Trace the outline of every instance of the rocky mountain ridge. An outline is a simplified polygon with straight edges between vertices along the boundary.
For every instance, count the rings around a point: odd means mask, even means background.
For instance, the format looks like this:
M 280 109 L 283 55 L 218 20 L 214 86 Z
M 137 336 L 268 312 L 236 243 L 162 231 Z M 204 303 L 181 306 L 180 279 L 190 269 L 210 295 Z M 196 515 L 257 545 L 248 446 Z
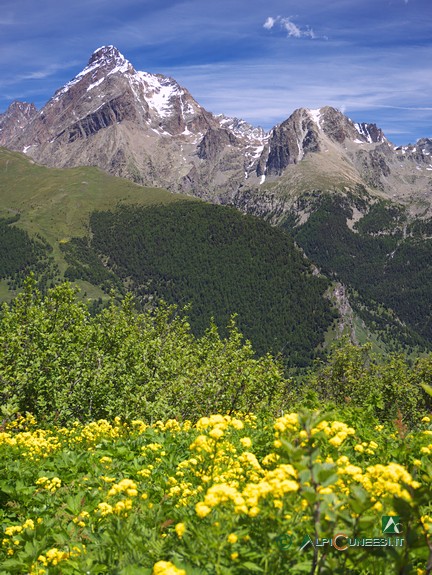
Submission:
M 188 91 L 171 78 L 162 75 L 136 71 L 130 62 L 113 46 L 103 46 L 94 52 L 85 68 L 55 94 L 39 112 L 31 104 L 13 103 L 5 114 L 0 115 L 0 145 L 26 153 L 38 162 L 53 167 L 68 167 L 80 165 L 96 165 L 112 174 L 131 179 L 140 184 L 164 187 L 175 192 L 185 192 L 217 203 L 229 203 L 261 215 L 283 213 L 293 207 L 301 193 L 315 191 L 363 192 L 409 204 L 417 215 L 430 213 L 432 194 L 432 140 L 427 138 L 418 141 L 415 146 L 395 147 L 375 124 L 353 122 L 341 112 L 329 106 L 316 110 L 301 108 L 293 112 L 290 117 L 267 133 L 238 119 L 214 115 L 202 107 Z
M 32 118 L 37 114 L 37 110 L 34 104 L 24 103 L 26 102 L 13 101 L 5 113 L 0 114 L 0 145 L 7 145 L 8 142 L 11 142 L 18 138 L 22 130 L 27 127 Z

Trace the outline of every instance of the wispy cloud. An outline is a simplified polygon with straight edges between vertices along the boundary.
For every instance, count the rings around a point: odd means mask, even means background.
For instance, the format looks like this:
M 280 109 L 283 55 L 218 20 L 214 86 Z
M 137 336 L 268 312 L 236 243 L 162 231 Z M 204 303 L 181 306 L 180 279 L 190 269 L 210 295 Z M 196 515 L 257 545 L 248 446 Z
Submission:
M 276 19 L 270 16 L 271 17 L 268 17 L 263 26 L 264 28 L 269 30 L 272 29 L 276 22 Z
M 348 58 L 344 53 L 333 54 L 330 61 L 323 51 L 308 60 L 307 65 L 300 59 L 287 59 L 270 63 L 266 60 L 248 64 L 244 63 L 216 64 L 205 66 L 179 67 L 169 72 L 209 111 L 242 118 L 254 124 L 261 124 L 266 130 L 285 120 L 297 107 L 318 108 L 329 104 L 348 114 L 353 120 L 377 123 L 385 133 L 399 135 L 394 140 L 397 145 L 429 134 L 428 126 L 432 125 L 432 112 L 428 96 L 432 89 L 432 80 L 426 63 L 432 56 L 432 50 L 418 48 L 406 54 L 405 61 L 400 57 L 397 64 L 390 65 L 387 57 L 378 62 L 374 53 L 352 55 Z M 419 63 L 414 68 L 412 62 Z M 166 74 L 169 70 L 160 70 Z
M 83 63 L 79 60 L 71 61 L 65 63 L 56 63 L 47 65 L 39 69 L 26 73 L 20 75 L 15 78 L 21 80 L 43 79 L 47 78 L 56 74 L 60 71 L 70 69 L 74 66 L 78 66 Z
M 296 38 L 307 37 L 314 39 L 316 36 L 313 30 L 309 26 L 301 27 L 294 22 L 292 17 L 285 17 L 277 16 L 275 17 L 269 16 L 264 23 L 263 26 L 265 29 L 270 30 L 275 27 L 283 30 L 287 32 L 288 37 L 292 37 Z

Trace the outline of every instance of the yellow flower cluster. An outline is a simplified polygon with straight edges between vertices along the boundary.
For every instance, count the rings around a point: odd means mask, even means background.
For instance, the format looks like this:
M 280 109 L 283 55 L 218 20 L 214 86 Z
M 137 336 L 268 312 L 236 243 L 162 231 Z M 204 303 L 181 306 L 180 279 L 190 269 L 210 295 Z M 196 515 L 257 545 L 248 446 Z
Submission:
M 20 533 L 26 529 L 34 530 L 35 529 L 35 525 L 33 520 L 31 519 L 27 519 L 22 525 L 10 526 L 5 529 L 5 535 L 12 537 L 14 535 L 18 533 Z
M 17 538 L 21 533 L 27 529 L 31 530 L 35 530 L 35 525 L 33 519 L 28 519 L 21 525 L 14 525 L 10 526 L 5 529 L 4 533 L 6 537 L 2 541 L 2 546 L 7 549 L 6 553 L 11 557 L 14 553 L 16 548 L 21 544 L 21 539 Z
M 23 456 L 31 460 L 35 461 L 41 458 L 47 458 L 54 452 L 62 447 L 59 437 L 46 430 L 39 429 L 32 431 L 24 431 L 16 433 L 7 432 L 0 432 L 0 447 L 3 443 L 9 447 L 19 449 Z
M 148 467 L 138 471 L 137 474 L 144 478 L 146 478 L 150 477 L 152 473 L 152 469 L 150 469 L 154 466 L 148 466 Z
M 144 421 L 140 420 L 133 420 L 131 423 L 131 427 L 139 433 L 141 434 L 145 432 L 147 430 L 148 426 Z
M 299 417 L 297 413 L 291 413 L 283 416 L 277 419 L 274 425 L 274 430 L 280 433 L 284 433 L 286 431 L 296 431 L 300 429 Z
M 83 552 L 85 552 L 85 547 L 83 544 L 82 548 L 74 545 L 70 551 L 63 551 L 56 548 L 52 548 L 47 551 L 43 554 L 39 555 L 37 560 L 45 567 L 49 567 L 58 565 L 59 563 L 78 556 Z M 32 573 L 40 573 L 40 571 L 37 571 L 37 565 L 32 565 Z
M 81 511 L 77 517 L 73 518 L 73 522 L 79 526 L 81 527 L 85 527 L 86 525 L 85 521 L 89 519 L 90 515 L 87 511 L 83 510 L 84 511 Z
M 112 458 L 108 456 L 104 456 L 99 459 L 99 462 L 108 467 L 112 462 Z
M 421 447 L 420 452 L 424 455 L 431 455 L 432 453 L 432 443 L 427 446 L 425 446 Z
M 168 431 L 173 434 L 177 432 L 182 432 L 180 431 L 186 432 L 190 430 L 193 426 L 191 421 L 187 420 L 183 422 L 179 423 L 176 419 L 170 419 L 165 422 L 159 420 L 154 423 L 153 428 L 162 432 Z
M 123 478 L 119 483 L 113 484 L 108 492 L 108 496 L 115 496 L 119 494 L 126 493 L 130 497 L 134 497 L 138 495 L 137 484 L 132 480 L 127 478 Z
M 6 429 L 10 430 L 15 429 L 22 429 L 24 430 L 37 425 L 37 421 L 35 417 L 31 413 L 27 412 L 25 416 L 19 414 L 14 420 L 6 424 Z
M 328 437 L 328 441 L 333 447 L 338 447 L 346 440 L 349 435 L 355 435 L 355 430 L 344 423 L 339 421 L 329 422 L 323 419 L 316 427 L 311 430 L 312 437 L 321 431 Z
M 423 527 L 426 532 L 430 532 L 432 535 L 432 516 L 428 515 L 422 515 L 420 519 Z
M 237 418 L 232 417 L 228 415 L 215 414 L 209 417 L 204 417 L 200 418 L 194 427 L 198 430 L 208 430 L 206 429 L 211 428 L 210 434 L 214 429 L 218 429 L 224 432 L 228 427 L 232 427 L 235 429 L 240 430 L 244 428 L 244 424 L 242 420 Z
M 123 499 L 112 505 L 106 502 L 102 502 L 97 505 L 95 512 L 103 517 L 113 514 L 122 516 L 127 517 L 129 511 L 133 508 L 133 503 L 131 499 Z
M 380 464 L 373 466 L 369 466 L 366 471 L 362 484 L 369 493 L 378 498 L 391 494 L 407 500 L 411 499 L 411 494 L 407 491 L 406 486 L 416 489 L 420 487 L 419 483 L 413 479 L 409 472 L 402 466 L 396 463 L 391 463 L 387 465 Z
M 368 442 L 363 442 L 358 444 L 354 446 L 354 450 L 359 453 L 366 453 L 370 455 L 373 455 L 378 447 L 378 445 L 375 441 L 372 441 Z
M 257 473 L 261 468 L 254 453 L 246 452 L 239 455 L 235 446 L 229 441 L 221 438 L 230 425 L 236 430 L 243 429 L 243 422 L 236 418 L 218 415 L 208 418 L 201 418 L 197 424 L 198 430 L 206 430 L 208 435 L 200 434 L 189 446 L 190 450 L 194 452 L 194 456 L 179 463 L 174 477 L 168 477 L 169 491 L 167 496 L 179 498 L 177 506 L 187 505 L 194 497 L 203 491 L 203 484 L 225 484 L 237 486 L 246 479 L 255 480 L 259 478 Z M 185 475 L 190 475 L 191 482 L 184 479 Z M 251 446 L 251 439 L 245 438 L 250 440 L 242 443 Z
M 283 464 L 272 470 L 263 472 L 262 479 L 256 483 L 247 483 L 243 490 L 239 491 L 236 487 L 226 484 L 216 484 L 211 486 L 207 491 L 203 501 L 197 503 L 195 509 L 198 516 L 202 518 L 208 515 L 212 509 L 221 504 L 231 502 L 234 507 L 234 513 L 239 514 L 244 514 L 254 517 L 260 512 L 259 504 L 261 499 L 272 495 L 276 507 L 281 507 L 280 503 L 285 495 L 299 490 L 299 485 L 296 479 L 297 474 L 292 465 L 287 464 Z
M 105 476 L 100 476 L 100 479 L 105 482 L 108 483 L 112 483 L 116 481 L 116 479 L 115 477 Z
M 147 460 L 151 460 L 155 464 L 161 463 L 162 459 L 166 454 L 166 452 L 163 448 L 162 444 L 153 442 L 146 445 L 141 448 L 141 453 Z M 154 466 L 147 466 L 153 468 L 153 467 Z
M 186 530 L 186 527 L 184 523 L 182 522 L 175 524 L 175 531 L 177 535 L 180 539 L 182 538 Z
M 103 419 L 89 423 L 83 427 L 80 434 L 76 437 L 76 441 L 83 441 L 91 445 L 98 444 L 102 438 L 111 438 L 115 439 L 121 437 L 125 432 L 125 428 L 121 423 L 120 418 L 116 417 L 114 420 L 114 425 L 110 424 L 108 421 Z
M 342 456 L 337 461 L 339 476 L 344 479 L 337 483 L 341 490 L 346 493 L 350 492 L 348 485 L 354 482 L 361 485 L 371 495 L 373 500 L 392 495 L 395 495 L 409 501 L 411 496 L 406 487 L 417 489 L 420 485 L 416 480 L 415 482 L 409 472 L 402 466 L 396 463 L 391 463 L 387 465 L 368 466 L 365 472 L 359 467 L 351 464 L 346 456 Z
M 36 481 L 36 485 L 41 486 L 41 488 L 51 492 L 51 493 L 55 493 L 61 486 L 61 481 L 58 477 L 54 477 L 50 479 L 46 477 L 41 477 Z
M 186 575 L 186 571 L 182 569 L 177 568 L 173 563 L 165 561 L 158 561 L 153 567 L 153 575 Z

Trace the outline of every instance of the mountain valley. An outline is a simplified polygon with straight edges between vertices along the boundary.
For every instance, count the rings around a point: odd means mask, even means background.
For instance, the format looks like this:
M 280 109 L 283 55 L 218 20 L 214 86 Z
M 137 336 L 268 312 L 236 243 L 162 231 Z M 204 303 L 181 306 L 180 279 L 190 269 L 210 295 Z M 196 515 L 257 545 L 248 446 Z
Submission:
M 312 348 L 320 347 L 334 330 L 336 309 L 330 313 L 329 302 L 338 303 L 335 295 L 342 286 L 353 312 L 355 326 L 341 318 L 342 332 L 348 330 L 353 339 L 373 338 L 387 349 L 429 349 L 432 344 L 432 295 L 429 288 L 432 277 L 432 140 L 424 137 L 414 145 L 395 147 L 374 123 L 356 123 L 329 105 L 313 111 L 302 107 L 268 133 L 241 120 L 213 114 L 202 107 L 188 91 L 171 78 L 137 71 L 114 46 L 105 46 L 95 51 L 84 70 L 56 92 L 40 111 L 30 104 L 15 101 L 0 118 L 0 200 L 4 237 L 14 228 L 30 235 L 20 238 L 28 256 L 2 267 L 2 297 L 8 297 L 19 287 L 26 270 L 43 268 L 48 283 L 65 276 L 78 281 L 90 297 L 104 299 L 108 290 L 132 288 L 146 306 L 154 295 L 182 305 L 197 296 L 189 284 L 208 285 L 215 280 L 195 275 L 207 265 L 214 271 L 224 257 L 228 266 L 219 268 L 218 275 L 228 274 L 241 252 L 244 258 L 256 258 L 256 267 L 246 281 L 261 291 L 262 311 L 274 327 L 264 338 L 249 329 L 256 301 L 246 289 L 243 295 L 248 302 L 249 320 L 244 315 L 239 291 L 231 298 L 223 285 L 213 301 L 220 299 L 217 309 L 207 300 L 197 299 L 196 327 L 212 315 L 225 326 L 230 313 L 239 312 L 239 325 L 260 351 L 283 351 L 290 341 L 287 332 L 289 322 L 297 322 L 295 309 L 287 310 L 283 328 L 272 315 L 286 296 L 305 310 L 311 301 L 303 288 L 294 293 L 286 284 L 306 272 L 316 290 L 310 310 L 321 309 Z M 288 281 L 285 265 L 267 246 L 271 237 L 292 255 L 301 249 L 306 256 L 304 269 L 294 267 Z M 271 257 L 281 268 L 276 276 L 282 291 L 274 290 L 271 297 L 257 279 Z M 141 249 L 119 242 L 145 232 L 152 260 L 134 264 L 132 255 Z M 212 236 L 208 231 L 194 239 L 193 226 L 199 229 L 203 221 L 214 226 L 219 221 L 216 234 L 227 234 L 221 251 L 208 251 Z M 258 244 L 245 249 L 227 240 L 237 225 L 260 237 Z M 232 207 L 266 221 L 264 228 L 255 218 L 237 221 L 230 211 L 216 206 L 213 211 L 199 200 Z M 184 274 L 173 266 L 176 258 L 184 264 L 194 246 L 204 259 L 196 259 L 193 272 L 184 265 Z M 169 253 L 169 273 L 158 268 L 158 249 Z M 138 218 L 124 217 L 129 205 L 145 207 L 134 210 Z M 168 225 L 166 237 L 161 236 L 160 221 Z M 267 274 L 270 287 L 276 265 Z M 312 318 L 304 310 L 301 314 L 308 323 Z M 307 361 L 302 347 L 300 363 Z

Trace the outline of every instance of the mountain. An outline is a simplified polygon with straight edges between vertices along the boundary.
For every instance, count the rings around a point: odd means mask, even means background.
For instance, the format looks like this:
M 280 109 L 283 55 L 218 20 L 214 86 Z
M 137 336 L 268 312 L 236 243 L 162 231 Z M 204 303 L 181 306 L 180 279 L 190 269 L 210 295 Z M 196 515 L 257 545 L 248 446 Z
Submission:
M 430 154 L 432 140 L 422 139 L 414 146 L 396 148 L 375 124 L 355 123 L 336 109 L 327 106 L 318 110 L 298 109 L 285 121 L 270 131 L 257 166 L 256 175 L 261 177 L 259 189 L 251 178 L 246 180 L 233 200 L 234 204 L 246 211 L 270 217 L 276 222 L 288 211 L 295 207 L 298 197 L 305 193 L 320 191 L 368 195 L 378 199 L 385 198 L 404 203 L 415 214 L 432 214 L 432 161 Z
M 0 117 L 0 144 L 26 153 L 38 162 L 53 167 L 95 165 L 114 175 L 128 178 L 140 184 L 164 187 L 171 191 L 188 193 L 216 202 L 233 204 L 244 210 L 274 218 L 287 211 L 304 191 L 324 188 L 330 191 L 354 190 L 361 185 L 368 193 L 379 197 L 383 195 L 409 205 L 415 213 L 431 212 L 431 140 L 424 138 L 413 146 L 395 148 L 375 124 L 353 122 L 338 110 L 327 106 L 317 110 L 298 109 L 286 120 L 267 133 L 240 120 L 210 113 L 173 79 L 162 75 L 136 71 L 130 62 L 113 46 L 103 46 L 93 53 L 86 67 L 73 79 L 57 91 L 39 113 L 27 104 L 13 103 L 8 111 Z
M 117 296 L 131 290 L 143 308 L 148 308 L 155 299 L 163 298 L 169 304 L 192 305 L 188 313 L 193 332 L 203 334 L 212 318 L 224 334 L 232 314 L 238 314 L 237 324 L 259 353 L 270 351 L 281 355 L 287 365 L 306 365 L 313 359 L 337 316 L 327 294 L 331 282 L 316 273 L 288 233 L 260 219 L 244 215 L 231 207 L 215 205 L 160 189 L 146 188 L 89 167 L 56 169 L 39 166 L 22 154 L 0 148 L 0 299 L 15 295 L 30 270 L 35 273 L 42 288 L 49 287 L 65 278 L 76 281 L 97 308 L 113 289 Z
M 423 347 L 432 344 L 432 295 L 428 287 L 432 279 L 432 158 L 432 140 L 424 137 L 414 145 L 395 147 L 374 123 L 354 122 L 340 111 L 328 106 L 313 110 L 301 107 L 267 133 L 239 119 L 209 113 L 174 78 L 137 71 L 114 46 L 104 46 L 95 51 L 83 71 L 56 92 L 39 112 L 29 104 L 15 103 L 0 118 L 0 142 L 8 148 L 22 152 L 37 162 L 51 167 L 96 166 L 111 174 L 132 180 L 141 185 L 165 188 L 172 192 L 196 196 L 217 204 L 228 204 L 242 211 L 265 219 L 289 232 L 320 271 L 339 284 L 333 294 L 343 293 L 343 302 L 335 295 L 335 302 L 343 309 L 350 307 L 349 322 L 365 325 L 387 341 Z M 99 253 L 102 262 L 113 261 L 113 255 Z M 82 263 L 74 262 L 84 275 Z M 88 225 L 92 210 L 86 212 Z M 92 203 L 93 209 L 105 209 Z
M 53 167 L 68 167 L 80 165 L 96 165 L 115 175 L 129 178 L 139 183 L 209 196 L 211 191 L 220 187 L 236 190 L 262 144 L 265 133 L 242 122 L 212 115 L 197 103 L 188 91 L 171 78 L 136 71 L 115 47 L 107 46 L 95 51 L 84 70 L 57 92 L 35 117 L 30 118 L 24 133 L 13 134 L 2 142 L 7 147 L 25 152 L 38 162 Z

